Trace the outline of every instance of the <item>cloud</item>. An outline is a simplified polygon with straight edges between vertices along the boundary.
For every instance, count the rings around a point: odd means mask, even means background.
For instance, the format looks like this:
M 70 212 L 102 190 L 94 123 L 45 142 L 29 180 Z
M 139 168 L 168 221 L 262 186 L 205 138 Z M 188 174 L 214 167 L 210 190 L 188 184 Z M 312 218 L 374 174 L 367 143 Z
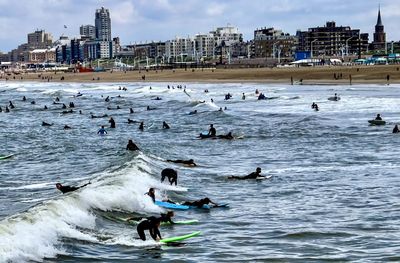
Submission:
M 217 3 L 212 3 L 214 4 L 209 5 L 206 10 L 206 14 L 210 16 L 218 16 L 222 15 L 225 11 L 226 9 L 226 5 Z
M 136 12 L 135 7 L 133 3 L 129 1 L 123 1 L 125 2 L 120 3 L 113 8 L 110 13 L 111 18 L 113 23 L 115 23 L 116 26 L 134 23 L 139 15 L 137 11 Z

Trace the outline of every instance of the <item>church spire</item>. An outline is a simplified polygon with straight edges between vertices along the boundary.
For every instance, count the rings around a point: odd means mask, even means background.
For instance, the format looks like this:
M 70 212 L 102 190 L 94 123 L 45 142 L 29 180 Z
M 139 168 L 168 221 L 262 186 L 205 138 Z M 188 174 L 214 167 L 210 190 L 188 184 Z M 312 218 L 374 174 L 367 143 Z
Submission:
M 377 26 L 383 26 L 382 19 L 381 18 L 380 5 L 379 6 L 378 17 L 377 22 Z

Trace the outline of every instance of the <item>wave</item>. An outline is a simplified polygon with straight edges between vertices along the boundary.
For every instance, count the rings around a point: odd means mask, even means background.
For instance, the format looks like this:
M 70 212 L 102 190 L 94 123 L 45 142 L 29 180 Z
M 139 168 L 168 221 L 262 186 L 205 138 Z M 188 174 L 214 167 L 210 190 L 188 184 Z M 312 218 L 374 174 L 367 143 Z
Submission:
M 140 153 L 134 161 L 124 164 L 122 168 L 106 171 L 94 178 L 91 184 L 75 192 L 65 194 L 51 200 L 43 202 L 27 211 L 5 219 L 0 222 L 0 262 L 42 261 L 46 258 L 53 258 L 59 254 L 68 254 L 63 248 L 63 239 L 74 239 L 89 242 L 101 242 L 101 238 L 96 234 L 96 220 L 99 215 L 95 210 L 108 211 L 120 211 L 128 213 L 153 214 L 162 212 L 163 209 L 153 204 L 150 198 L 144 194 L 151 187 L 155 187 L 157 191 L 157 198 L 163 198 L 163 192 L 169 190 L 186 191 L 187 189 L 162 184 L 153 176 L 151 163 L 159 161 Z M 105 243 L 135 246 L 154 246 L 154 242 L 143 243 L 124 236 L 114 236 Z M 27 187 L 40 188 L 47 184 L 35 184 Z

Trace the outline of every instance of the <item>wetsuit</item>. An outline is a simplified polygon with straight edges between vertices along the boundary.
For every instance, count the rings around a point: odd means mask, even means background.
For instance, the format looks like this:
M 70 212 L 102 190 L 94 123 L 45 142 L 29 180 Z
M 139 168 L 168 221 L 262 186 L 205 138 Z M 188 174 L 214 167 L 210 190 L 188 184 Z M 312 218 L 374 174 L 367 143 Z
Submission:
M 146 240 L 146 236 L 144 232 L 145 230 L 149 230 L 149 232 L 151 236 L 156 241 L 158 236 L 161 240 L 161 235 L 157 225 L 157 220 L 155 217 L 151 217 L 147 219 L 140 222 L 137 227 L 137 232 L 141 240 L 142 239 L 144 241 Z
M 57 189 L 60 190 L 63 194 L 66 193 L 74 191 L 79 189 L 79 187 L 67 186 L 62 186 L 59 188 Z
M 374 119 L 377 120 L 381 120 L 383 119 L 379 116 L 378 116 Z
M 166 160 L 169 162 L 177 163 L 181 163 L 187 165 L 191 165 L 196 166 L 196 165 L 193 160 Z
M 132 143 L 128 143 L 127 147 L 126 148 L 127 150 L 134 151 L 139 150 L 139 149 L 136 144 Z
M 161 175 L 161 182 L 163 182 L 167 176 L 167 178 L 171 185 L 172 185 L 174 182 L 176 186 L 177 184 L 177 171 L 173 169 L 169 168 L 165 168 L 167 169 L 162 170 Z
M 186 201 L 181 205 L 194 206 L 200 208 L 201 208 L 205 205 L 207 205 L 211 203 L 211 201 L 206 198 L 196 201 L 189 202 L 191 201 Z
M 212 126 L 209 130 L 208 136 L 209 134 L 211 137 L 215 137 L 216 135 L 216 129 L 213 127 Z
M 166 214 L 164 214 L 162 213 L 159 219 L 160 219 L 161 222 L 169 223 L 172 224 L 176 224 L 172 221 L 171 217 Z
M 100 128 L 97 133 L 101 135 L 103 135 L 107 134 L 107 132 L 104 128 Z
M 260 177 L 264 177 L 260 175 L 261 174 L 257 172 L 253 172 L 249 174 L 249 175 L 241 177 L 242 176 L 231 176 L 228 178 L 233 179 L 238 179 L 242 180 L 251 179 L 256 179 Z

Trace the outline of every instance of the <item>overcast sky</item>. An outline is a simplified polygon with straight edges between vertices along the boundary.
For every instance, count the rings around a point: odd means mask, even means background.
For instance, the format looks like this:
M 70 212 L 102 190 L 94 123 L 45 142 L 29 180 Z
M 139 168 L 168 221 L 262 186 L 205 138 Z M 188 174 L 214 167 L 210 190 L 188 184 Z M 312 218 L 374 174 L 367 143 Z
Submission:
M 348 25 L 354 28 L 358 28 L 365 32 L 370 33 L 370 41 L 376 22 L 379 2 L 381 6 L 382 18 L 388 41 L 395 40 L 400 40 L 400 32 L 398 28 L 400 20 L 400 0 L 13 0 L 0 0 L 0 51 L 7 52 L 21 44 L 27 42 L 27 33 L 32 32 L 37 29 L 43 29 L 52 34 L 54 39 L 58 39 L 62 34 L 70 36 L 79 36 L 79 26 L 83 24 L 94 24 L 94 14 L 96 9 L 103 6 L 110 10 L 112 22 L 112 35 L 120 37 L 122 44 L 150 41 L 164 41 L 179 36 L 191 36 L 197 33 L 206 33 L 219 26 L 225 26 L 229 24 L 238 28 L 244 35 L 244 40 L 252 39 L 254 29 L 262 27 L 275 27 L 293 35 L 297 29 L 306 30 L 310 27 L 323 26 L 326 21 L 334 20 L 339 25 Z

